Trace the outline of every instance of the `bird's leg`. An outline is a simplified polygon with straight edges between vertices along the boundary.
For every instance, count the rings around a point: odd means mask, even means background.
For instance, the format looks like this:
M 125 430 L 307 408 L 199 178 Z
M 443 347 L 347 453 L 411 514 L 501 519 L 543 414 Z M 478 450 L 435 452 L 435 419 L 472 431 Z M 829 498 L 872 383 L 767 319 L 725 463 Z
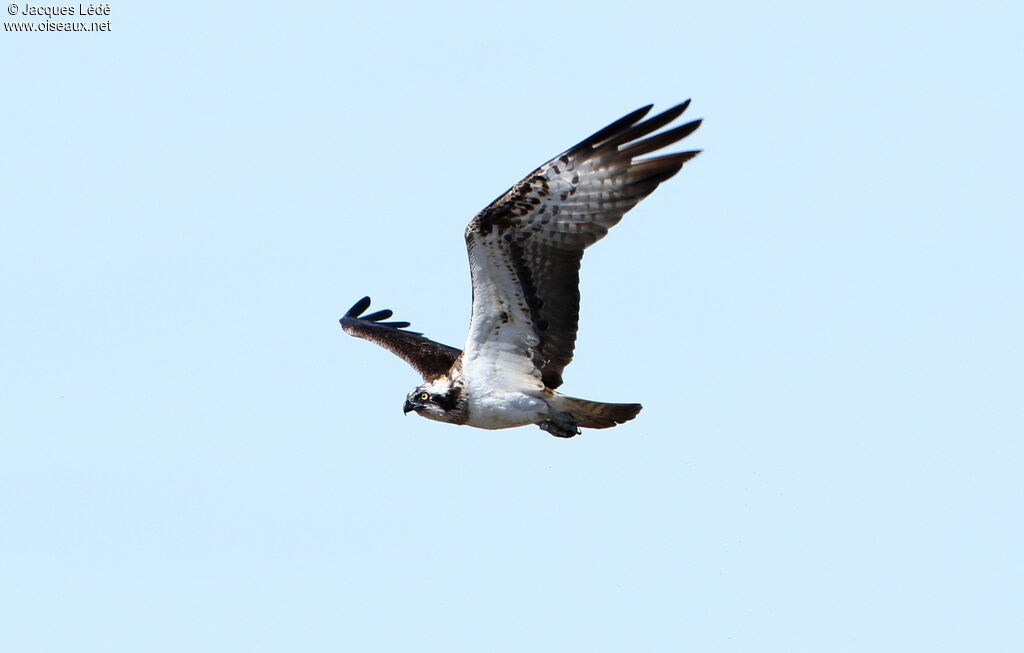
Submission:
M 556 437 L 567 438 L 580 434 L 580 430 L 578 427 L 579 421 L 570 414 L 563 412 L 553 412 L 550 416 L 551 419 L 538 423 L 539 428 L 550 433 Z

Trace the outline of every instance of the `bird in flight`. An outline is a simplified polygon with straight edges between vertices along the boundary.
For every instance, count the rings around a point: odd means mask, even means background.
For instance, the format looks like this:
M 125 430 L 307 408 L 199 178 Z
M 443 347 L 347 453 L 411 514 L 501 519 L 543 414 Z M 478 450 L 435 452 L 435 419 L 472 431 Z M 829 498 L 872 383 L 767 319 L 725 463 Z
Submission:
M 424 382 L 407 395 L 403 410 L 437 421 L 489 429 L 500 429 L 535 424 L 555 436 L 566 438 L 579 434 L 581 428 L 608 428 L 635 418 L 641 409 L 640 403 L 599 403 L 558 393 L 565 367 L 572 359 L 579 318 L 579 269 L 584 250 L 602 238 L 633 207 L 701 151 L 696 150 L 639 158 L 680 141 L 700 127 L 700 119 L 655 134 L 683 114 L 690 100 L 644 120 L 653 106 L 643 107 L 610 124 L 536 169 L 475 216 L 464 230 L 472 280 L 472 316 L 463 351 L 431 340 L 417 332 L 407 330 L 409 322 L 389 321 L 390 309 L 364 314 L 371 304 L 369 296 L 359 300 L 339 321 L 347 334 L 371 341 L 398 355 L 420 373 Z

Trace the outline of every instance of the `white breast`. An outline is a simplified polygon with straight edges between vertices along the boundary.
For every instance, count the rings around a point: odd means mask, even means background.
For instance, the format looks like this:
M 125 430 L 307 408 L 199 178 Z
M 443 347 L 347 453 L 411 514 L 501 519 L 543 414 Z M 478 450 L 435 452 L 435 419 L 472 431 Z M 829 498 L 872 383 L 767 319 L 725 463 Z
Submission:
M 466 388 L 468 415 L 467 425 L 487 429 L 501 429 L 537 423 L 548 415 L 548 405 L 543 399 L 521 391 L 488 387 L 483 382 L 475 384 L 467 384 Z

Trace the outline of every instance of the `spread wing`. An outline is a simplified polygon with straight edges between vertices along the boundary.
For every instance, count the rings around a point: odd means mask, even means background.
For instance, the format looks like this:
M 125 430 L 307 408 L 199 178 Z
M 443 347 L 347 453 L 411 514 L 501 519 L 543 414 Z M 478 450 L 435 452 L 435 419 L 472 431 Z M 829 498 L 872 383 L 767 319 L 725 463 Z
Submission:
M 578 273 L 584 249 L 602 238 L 623 215 L 700 151 L 688 151 L 638 159 L 683 139 L 699 127 L 700 119 L 651 135 L 680 116 L 689 105 L 689 100 L 644 121 L 652 106 L 644 107 L 605 127 L 535 170 L 478 214 L 467 227 L 466 236 L 473 279 L 474 299 L 470 334 L 466 347 L 466 360 L 485 360 L 490 374 L 501 368 L 537 377 L 548 387 L 557 388 L 562 382 L 562 372 L 572 359 L 577 332 L 579 309 Z
M 407 362 L 421 374 L 425 381 L 430 381 L 446 373 L 461 353 L 460 350 L 428 339 L 420 333 L 405 330 L 411 323 L 402 321 L 382 322 L 393 315 L 391 310 L 381 310 L 368 315 L 361 315 L 370 305 L 371 301 L 369 297 L 364 297 L 351 307 L 340 320 L 341 325 L 346 333 L 375 343 L 391 351 Z

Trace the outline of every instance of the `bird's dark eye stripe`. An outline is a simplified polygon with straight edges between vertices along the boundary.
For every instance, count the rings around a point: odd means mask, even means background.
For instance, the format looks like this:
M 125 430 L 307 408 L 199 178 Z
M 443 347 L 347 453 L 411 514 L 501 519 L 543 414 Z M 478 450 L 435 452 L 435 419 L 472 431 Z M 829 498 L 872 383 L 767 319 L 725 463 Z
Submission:
M 449 390 L 446 394 L 440 395 L 435 395 L 434 400 L 436 404 L 446 411 L 454 410 L 457 406 L 460 393 L 460 389 L 456 387 Z

